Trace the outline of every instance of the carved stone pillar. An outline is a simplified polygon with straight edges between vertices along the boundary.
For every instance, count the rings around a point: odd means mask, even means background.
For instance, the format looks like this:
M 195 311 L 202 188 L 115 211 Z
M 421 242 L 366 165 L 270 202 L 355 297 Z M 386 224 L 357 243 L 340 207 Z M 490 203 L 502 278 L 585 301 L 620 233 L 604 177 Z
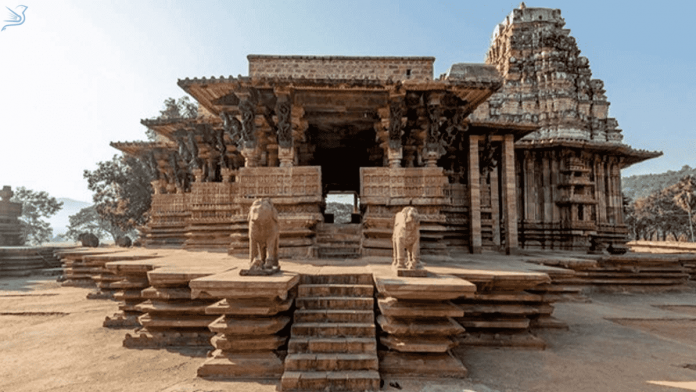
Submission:
M 196 168 L 192 170 L 192 172 L 195 178 L 195 182 L 201 183 L 203 182 L 204 172 L 201 168 Z
M 499 204 L 500 196 L 498 180 L 498 176 L 499 166 L 495 166 L 489 173 L 490 183 L 491 205 L 492 234 L 492 240 L 495 246 L 499 248 L 501 244 L 500 215 L 500 209 Z
M 288 148 L 278 147 L 278 157 L 280 161 L 280 167 L 290 167 L 294 165 L 294 157 L 295 159 L 294 147 Z
M 221 173 L 222 179 L 224 183 L 228 183 L 232 182 L 232 176 L 234 175 L 234 171 L 228 168 L 223 168 L 225 167 L 221 168 Z
M 394 149 L 390 146 L 388 149 L 388 155 L 389 167 L 392 168 L 397 168 L 401 167 L 401 163 L 403 156 L 403 150 L 402 148 Z
M 470 247 L 471 253 L 481 253 L 482 249 L 481 222 L 480 197 L 480 182 L 479 159 L 479 135 L 469 135 L 468 180 L 469 204 L 470 240 Z
M 505 226 L 505 248 L 508 255 L 518 248 L 518 229 L 517 202 L 515 178 L 515 163 L 514 136 L 509 134 L 504 136 L 503 145 L 501 156 L 502 195 L 503 199 L 503 218 Z
M 245 167 L 254 167 L 258 166 L 259 155 L 257 138 L 256 135 L 256 126 L 255 122 L 256 118 L 256 105 L 251 102 L 249 93 L 244 93 L 240 92 L 236 94 L 240 97 L 240 102 L 238 106 L 241 114 L 241 141 L 241 153 L 245 160 Z
M 250 148 L 246 147 L 242 147 L 240 154 L 245 158 L 245 167 L 257 167 L 259 159 L 258 149 L 255 147 Z
M 432 92 L 428 94 L 427 102 L 428 126 L 425 141 L 425 146 L 423 150 L 423 157 L 427 168 L 428 167 L 437 167 L 437 161 L 441 156 L 443 151 L 440 141 L 441 137 L 440 132 L 441 120 L 442 114 L 441 99 L 444 94 L 443 92 Z M 477 156 L 477 167 L 478 165 L 478 154 Z

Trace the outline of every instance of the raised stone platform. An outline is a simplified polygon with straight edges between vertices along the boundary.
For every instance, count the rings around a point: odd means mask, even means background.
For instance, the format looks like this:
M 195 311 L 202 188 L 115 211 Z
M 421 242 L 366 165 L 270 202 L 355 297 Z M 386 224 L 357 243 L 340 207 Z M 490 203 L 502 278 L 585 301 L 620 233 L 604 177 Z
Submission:
M 216 318 L 208 327 L 215 335 L 211 342 L 216 349 L 208 360 L 198 368 L 198 377 L 244 378 L 280 378 L 284 369 L 282 355 L 278 351 L 280 347 L 286 345 L 288 334 L 287 327 L 291 320 L 288 311 L 293 305 L 293 288 L 299 283 L 300 275 L 296 273 L 283 271 L 271 276 L 242 276 L 237 269 L 193 280 L 190 284 L 194 298 L 224 298 L 206 307 L 205 313 Z
M 282 273 L 269 276 L 240 276 L 239 271 L 247 266 L 248 260 L 224 254 L 161 249 L 156 258 L 112 261 L 104 264 L 105 269 L 122 279 L 114 284 L 121 290 L 115 293 L 125 320 L 138 320 L 138 329 L 124 340 L 124 346 L 158 348 L 180 346 L 215 348 L 197 372 L 201 377 L 249 378 L 280 380 L 286 390 L 324 389 L 352 385 L 365 389 L 377 389 L 380 374 L 404 377 L 466 377 L 467 369 L 451 352 L 456 345 L 499 347 L 544 348 L 545 344 L 534 332 L 541 328 L 566 328 L 566 323 L 553 317 L 554 279 L 574 277 L 577 272 L 559 263 L 544 265 L 523 262 L 531 256 L 508 256 L 493 254 L 427 260 L 427 277 L 402 277 L 391 268 L 391 258 L 372 257 L 348 260 L 281 260 Z M 135 250 L 113 254 L 114 258 L 134 258 Z M 589 269 L 598 264 L 596 260 L 585 260 L 577 264 Z M 574 255 L 564 255 L 565 259 L 573 259 Z

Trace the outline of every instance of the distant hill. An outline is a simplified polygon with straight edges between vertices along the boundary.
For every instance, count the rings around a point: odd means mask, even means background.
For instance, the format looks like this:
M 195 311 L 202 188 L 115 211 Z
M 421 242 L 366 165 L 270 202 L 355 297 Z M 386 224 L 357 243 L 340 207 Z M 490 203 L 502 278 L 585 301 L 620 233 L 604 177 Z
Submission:
M 653 192 L 659 191 L 676 183 L 685 176 L 690 175 L 696 175 L 696 168 L 692 168 L 685 164 L 680 171 L 668 171 L 664 173 L 641 175 L 635 175 L 622 178 L 622 192 L 633 200 L 649 196 Z
M 66 233 L 68 229 L 67 228 L 69 224 L 69 216 L 73 215 L 80 211 L 80 210 L 93 204 L 91 203 L 65 198 L 58 198 L 57 200 L 64 203 L 62 209 L 55 215 L 48 219 L 50 224 L 53 229 L 53 235 L 56 236 Z

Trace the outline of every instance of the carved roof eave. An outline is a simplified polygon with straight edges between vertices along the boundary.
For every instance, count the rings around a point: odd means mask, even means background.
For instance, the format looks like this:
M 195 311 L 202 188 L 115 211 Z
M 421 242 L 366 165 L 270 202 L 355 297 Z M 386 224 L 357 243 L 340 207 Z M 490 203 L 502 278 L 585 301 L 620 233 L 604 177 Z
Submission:
M 545 148 L 564 147 L 577 148 L 591 152 L 600 152 L 607 155 L 619 156 L 623 158 L 622 163 L 622 168 L 650 159 L 664 155 L 662 151 L 651 151 L 639 149 L 635 149 L 628 145 L 620 143 L 595 141 L 588 141 L 573 139 L 567 139 L 555 138 L 557 139 L 529 140 L 519 141 L 515 144 L 516 149 L 530 149 Z
M 219 115 L 223 107 L 212 102 L 231 93 L 246 91 L 252 88 L 260 89 L 288 88 L 298 91 L 319 91 L 323 90 L 388 92 L 394 89 L 402 88 L 407 91 L 450 91 L 470 102 L 474 108 L 486 100 L 496 91 L 502 87 L 502 81 L 496 80 L 473 81 L 469 80 L 385 80 L 365 77 L 361 79 L 339 79 L 325 78 L 317 79 L 282 77 L 264 77 L 254 78 L 242 76 L 236 77 L 231 77 L 182 79 L 178 80 L 178 85 L 187 93 L 193 97 L 210 112 Z
M 222 128 L 222 120 L 218 117 L 209 117 L 167 119 L 141 119 L 141 124 L 151 129 L 156 133 L 164 136 L 173 141 L 175 140 L 174 135 L 173 135 L 176 131 L 189 128 L 199 124 L 207 124 L 213 126 L 213 128 Z
M 136 141 L 134 142 L 111 142 L 110 146 L 126 154 L 136 157 L 141 157 L 151 151 L 155 152 L 156 154 L 160 152 L 167 152 L 176 147 L 174 144 L 159 141 L 155 142 L 145 141 Z
M 521 122 L 488 122 L 470 121 L 469 126 L 470 132 L 474 131 L 475 132 L 477 128 L 481 131 L 481 134 L 513 134 L 516 142 L 523 137 L 538 130 L 541 127 L 535 123 Z

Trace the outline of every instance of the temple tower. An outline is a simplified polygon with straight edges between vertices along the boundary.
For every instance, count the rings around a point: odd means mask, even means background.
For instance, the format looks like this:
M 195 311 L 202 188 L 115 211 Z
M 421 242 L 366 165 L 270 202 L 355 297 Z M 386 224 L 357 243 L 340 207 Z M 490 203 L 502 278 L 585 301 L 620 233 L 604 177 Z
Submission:
M 608 117 L 608 104 L 602 80 L 592 78 L 588 59 L 582 56 L 575 40 L 570 34 L 559 9 L 527 8 L 524 3 L 495 28 L 485 63 L 496 66 L 504 80 L 504 86 L 471 116 L 472 121 L 503 127 L 532 122 L 539 128 L 515 143 L 518 192 L 520 246 L 527 248 L 586 249 L 593 235 L 605 242 L 623 242 L 628 231 L 623 223 L 620 168 L 661 154 L 634 150 L 621 142 L 623 138 L 616 119 Z

